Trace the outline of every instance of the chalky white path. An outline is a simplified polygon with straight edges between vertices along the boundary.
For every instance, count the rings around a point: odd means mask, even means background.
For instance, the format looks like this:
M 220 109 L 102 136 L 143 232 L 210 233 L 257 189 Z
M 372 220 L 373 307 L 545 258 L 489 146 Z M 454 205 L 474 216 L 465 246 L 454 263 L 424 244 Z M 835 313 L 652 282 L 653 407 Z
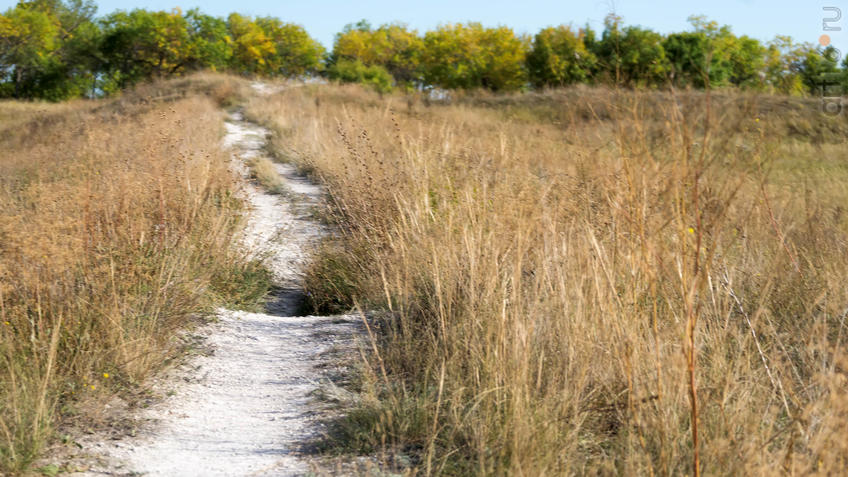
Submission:
M 120 462 L 120 470 L 106 473 L 160 476 L 274 476 L 303 475 L 309 471 L 307 463 L 297 452 L 299 444 L 316 435 L 321 412 L 316 409 L 309 394 L 319 386 L 318 366 L 328 364 L 325 352 L 340 343 L 351 343 L 357 326 L 353 316 L 317 317 L 295 317 L 301 270 L 311 247 L 324 231 L 310 216 L 309 207 L 319 202 L 322 191 L 287 165 L 277 164 L 278 170 L 290 192 L 281 196 L 268 194 L 252 185 L 247 185 L 246 194 L 252 208 L 243 245 L 253 252 L 263 254 L 281 290 L 273 298 L 268 315 L 219 309 L 219 320 L 202 331 L 213 353 L 192 360 L 183 370 L 189 382 L 177 386 L 175 394 L 147 411 L 142 418 L 154 422 L 137 437 L 104 445 L 108 460 Z M 224 146 L 233 150 L 235 165 L 247 173 L 239 161 L 261 154 L 268 131 L 245 120 L 236 112 L 226 124 L 227 130 Z

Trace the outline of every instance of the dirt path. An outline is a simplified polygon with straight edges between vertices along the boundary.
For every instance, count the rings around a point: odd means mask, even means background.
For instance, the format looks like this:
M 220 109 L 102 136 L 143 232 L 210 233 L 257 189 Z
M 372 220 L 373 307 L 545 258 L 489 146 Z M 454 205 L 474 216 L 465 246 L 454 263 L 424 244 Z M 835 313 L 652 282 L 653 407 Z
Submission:
M 289 165 L 276 164 L 289 193 L 272 196 L 251 184 L 245 189 L 252 208 L 244 245 L 256 253 L 264 253 L 280 289 L 272 298 L 266 314 L 219 309 L 219 321 L 200 331 L 211 351 L 207 356 L 199 356 L 176 372 L 187 382 L 176 387 L 174 395 L 146 410 L 140 419 L 151 422 L 134 438 L 97 444 L 112 468 L 108 471 L 91 472 L 87 475 L 216 476 L 303 475 L 309 471 L 308 460 L 298 454 L 299 445 L 320 433 L 319 422 L 326 413 L 317 406 L 312 395 L 327 379 L 318 368 L 333 368 L 333 358 L 326 353 L 339 345 L 351 346 L 358 328 L 357 320 L 351 316 L 320 317 L 294 316 L 300 296 L 300 274 L 310 248 L 325 231 L 311 216 L 311 207 L 318 203 L 323 190 L 300 175 Z M 236 159 L 235 164 L 246 174 L 242 161 L 263 153 L 267 130 L 245 121 L 238 112 L 228 120 L 224 146 L 232 149 Z

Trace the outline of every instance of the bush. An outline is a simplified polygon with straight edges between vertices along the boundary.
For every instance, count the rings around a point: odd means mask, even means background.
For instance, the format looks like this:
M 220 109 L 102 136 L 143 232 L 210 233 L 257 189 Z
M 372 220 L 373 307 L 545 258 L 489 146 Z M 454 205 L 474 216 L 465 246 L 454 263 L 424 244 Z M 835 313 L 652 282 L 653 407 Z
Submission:
M 343 82 L 358 83 L 370 86 L 378 92 L 383 93 L 389 92 L 393 89 L 394 79 L 386 69 L 378 65 L 367 66 L 358 60 L 353 61 L 347 60 L 339 60 L 328 69 L 330 79 L 337 80 Z

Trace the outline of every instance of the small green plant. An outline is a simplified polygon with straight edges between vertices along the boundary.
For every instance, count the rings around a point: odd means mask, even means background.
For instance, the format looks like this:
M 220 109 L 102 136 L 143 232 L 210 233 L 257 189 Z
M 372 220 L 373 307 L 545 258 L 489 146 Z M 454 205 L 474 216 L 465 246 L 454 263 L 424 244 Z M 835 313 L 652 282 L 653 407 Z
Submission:
M 329 315 L 347 312 L 354 307 L 354 294 L 357 288 L 358 279 L 356 264 L 352 261 L 356 258 L 344 250 L 337 242 L 328 241 L 315 253 L 311 266 L 307 269 L 304 285 L 306 293 L 304 304 L 306 311 L 322 315 Z
M 242 257 L 234 260 L 230 263 L 226 263 L 216 269 L 210 280 L 211 290 L 221 303 L 229 308 L 256 312 L 260 311 L 267 295 L 272 285 L 272 274 L 260 259 L 249 260 Z

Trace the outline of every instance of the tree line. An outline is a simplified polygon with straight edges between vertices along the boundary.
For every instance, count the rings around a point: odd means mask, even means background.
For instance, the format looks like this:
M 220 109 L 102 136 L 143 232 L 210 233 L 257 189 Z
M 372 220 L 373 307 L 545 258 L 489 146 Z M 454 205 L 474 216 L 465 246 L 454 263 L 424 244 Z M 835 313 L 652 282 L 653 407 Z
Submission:
M 621 85 L 627 87 L 730 87 L 794 95 L 817 94 L 825 83 L 848 84 L 845 61 L 840 65 L 839 51 L 831 47 L 819 47 L 780 36 L 766 43 L 747 36 L 737 36 L 727 27 L 701 17 L 690 17 L 691 31 L 663 35 L 642 27 L 624 25 L 620 17 L 609 15 L 600 34 L 587 25 L 579 29 L 566 25 L 545 28 L 534 35 L 519 35 L 506 26 L 488 27 L 473 22 L 442 25 L 422 34 L 398 22 L 374 27 L 364 21 L 348 25 L 337 35 L 330 52 L 298 25 L 272 17 L 247 17 L 234 13 L 223 19 L 196 10 L 151 11 L 142 9 L 118 11 L 98 18 L 93 0 L 23 0 L 0 15 L 0 97 L 60 99 L 108 95 L 146 79 L 174 76 L 201 69 L 284 77 L 322 76 L 334 80 L 365 83 L 380 91 L 402 88 L 486 89 L 500 91 L 566 86 L 577 83 Z

